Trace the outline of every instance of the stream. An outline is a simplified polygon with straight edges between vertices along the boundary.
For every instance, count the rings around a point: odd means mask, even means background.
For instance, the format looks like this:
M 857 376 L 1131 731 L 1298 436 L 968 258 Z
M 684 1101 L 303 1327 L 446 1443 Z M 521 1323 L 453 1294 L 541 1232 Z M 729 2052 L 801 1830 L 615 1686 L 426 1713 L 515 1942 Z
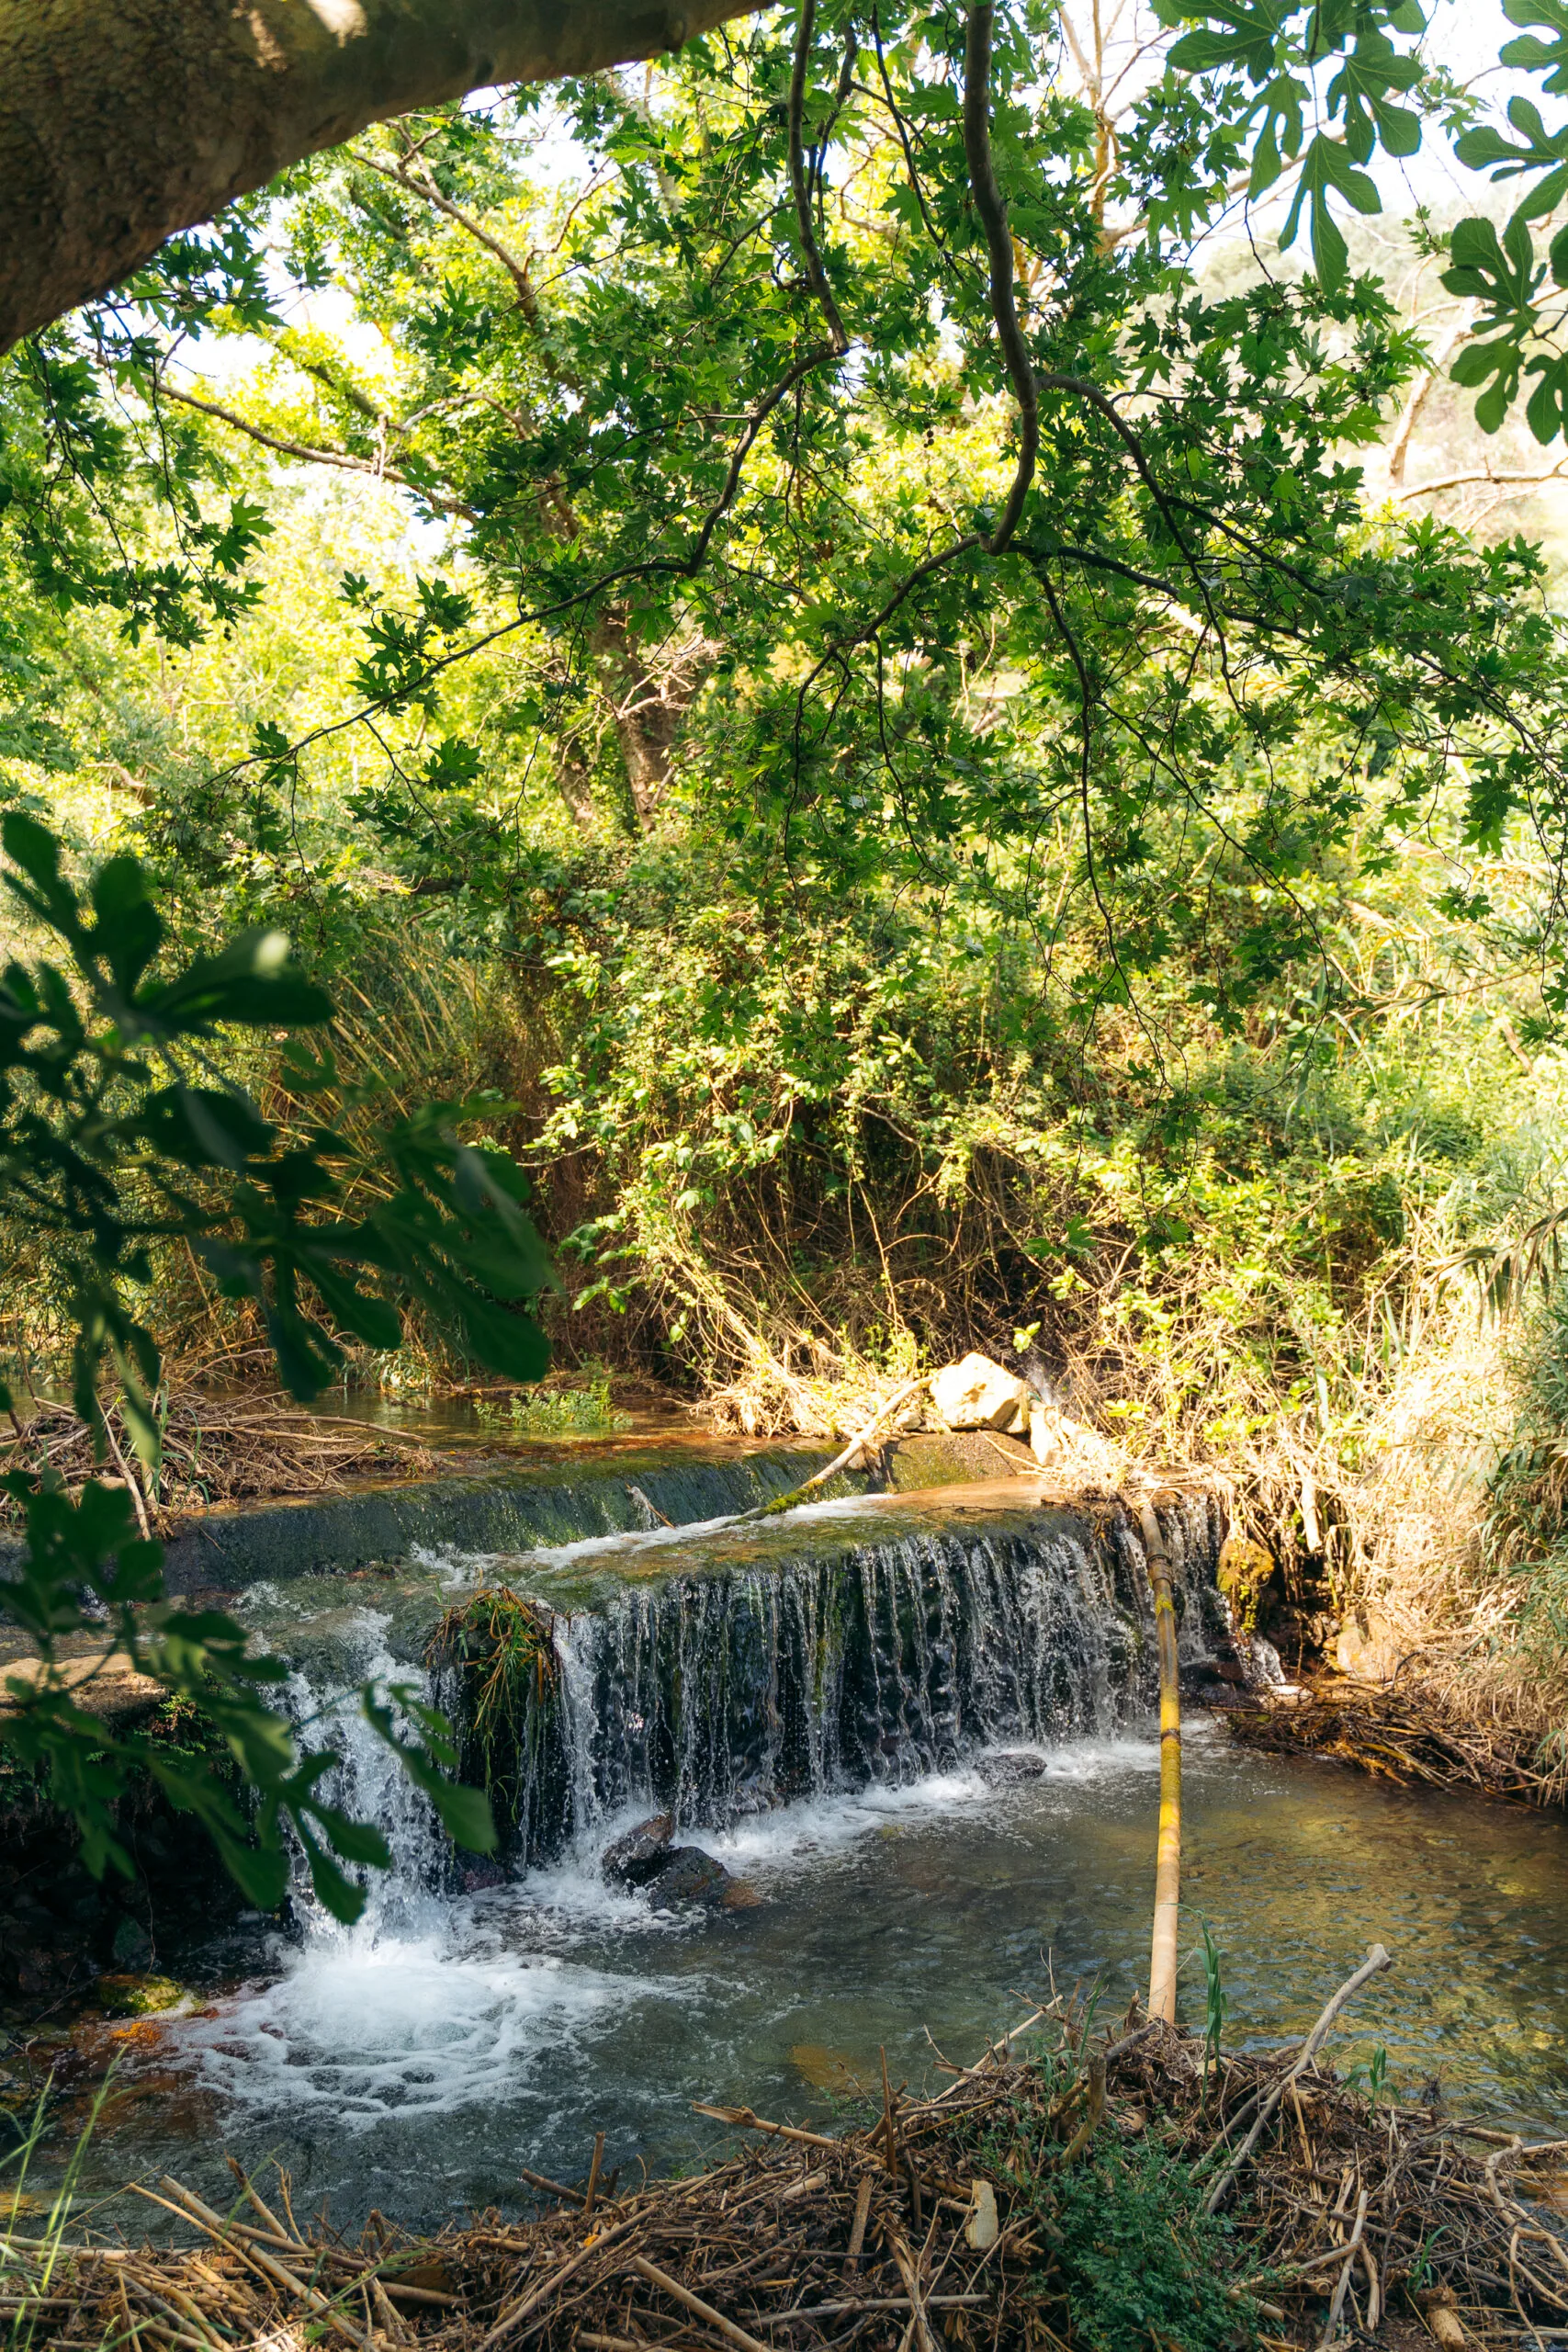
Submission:
M 525 2198 L 518 2167 L 580 2179 L 601 2129 L 607 2169 L 690 2160 L 723 2132 L 691 2111 L 699 2099 L 825 2122 L 881 2079 L 931 2081 L 940 2051 L 964 2063 L 1043 1991 L 1098 1983 L 1104 2014 L 1120 2014 L 1146 1975 L 1156 1782 L 1142 1553 L 1125 1522 L 1103 1527 L 1009 1489 L 954 1487 L 938 1495 L 848 1499 L 763 1523 L 601 1535 L 495 1560 L 434 1549 L 372 1577 L 310 1577 L 255 1585 L 241 1604 L 259 1636 L 291 1659 L 290 1708 L 339 1749 L 338 1795 L 387 1832 L 395 1867 L 370 1877 L 363 1919 L 344 1929 L 298 1891 L 285 1928 L 258 1919 L 161 1958 L 201 1999 L 197 2013 L 94 2030 L 121 2050 L 118 2086 L 87 2167 L 93 2192 L 164 2169 L 226 2202 L 225 2154 L 289 2168 L 296 2203 L 355 2222 L 375 2207 L 419 2225 Z M 1385 2047 L 1393 2083 L 1501 2120 L 1568 2130 L 1568 1829 L 1559 1818 L 1384 1787 L 1347 1770 L 1250 1755 L 1198 1711 L 1186 1733 L 1185 1941 L 1205 1922 L 1221 1948 L 1232 2035 L 1253 2046 L 1298 2034 L 1376 1939 L 1395 1955 L 1332 2053 L 1341 2067 Z M 557 1612 L 561 1693 L 510 1870 L 473 1869 L 447 1849 L 430 1813 L 344 1699 L 363 1679 L 417 1679 L 424 1636 L 445 1605 L 502 1576 Z M 605 1846 L 660 1804 L 741 1883 L 737 1908 L 660 1908 L 601 1871 Z M 1169 1522 L 1185 1591 L 1183 1656 L 1200 1659 L 1217 1623 L 1207 1506 L 1190 1504 Z M 1183 1974 L 1185 2015 L 1201 2018 L 1204 1979 L 1195 1956 Z

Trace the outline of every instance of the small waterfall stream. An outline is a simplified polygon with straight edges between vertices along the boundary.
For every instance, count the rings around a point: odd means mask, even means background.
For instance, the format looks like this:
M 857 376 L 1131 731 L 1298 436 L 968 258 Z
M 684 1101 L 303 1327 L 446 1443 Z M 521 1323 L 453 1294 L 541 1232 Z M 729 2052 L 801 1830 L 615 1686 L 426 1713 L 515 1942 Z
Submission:
M 682 1830 L 720 1830 L 777 1806 L 876 1786 L 903 1787 L 1001 1744 L 1047 1746 L 1085 1735 L 1108 1736 L 1149 1708 L 1156 1695 L 1150 1599 L 1142 1545 L 1128 1521 L 1051 1512 L 1035 1528 L 1003 1511 L 994 1526 L 886 1527 L 858 1542 L 854 1519 L 816 1518 L 775 1563 L 685 1564 L 664 1530 L 647 1538 L 643 1556 L 677 1555 L 657 1581 L 628 1580 L 600 1606 L 554 1618 L 555 1672 L 528 1684 L 511 1733 L 510 1818 L 500 1821 L 508 1860 L 525 1867 L 584 1848 L 597 1827 L 636 1808 L 669 1813 Z M 367 1679 L 409 1679 L 387 1645 L 385 1622 L 369 1613 L 336 1646 L 327 1688 L 297 1672 L 289 1701 L 302 1726 L 320 1714 L 343 1760 L 333 1801 L 382 1826 L 393 1849 L 393 1871 L 367 1874 L 373 1918 L 386 1922 L 458 1882 L 436 1817 L 347 1700 Z M 1186 1645 L 1196 1655 L 1224 1625 L 1211 1577 L 1215 1539 L 1208 1503 L 1200 1499 L 1169 1513 L 1169 1540 L 1186 1598 Z M 432 1677 L 428 1695 L 459 1724 L 468 1701 L 462 1675 L 447 1668 Z M 527 1555 L 504 1571 L 519 1591 L 531 1589 Z M 615 1555 L 625 1562 L 637 1539 L 620 1536 Z
M 297 1577 L 255 1600 L 257 1629 L 297 1661 L 289 1704 L 342 1758 L 330 1795 L 384 1828 L 394 1869 L 367 1875 L 366 1916 L 344 1930 L 300 1896 L 291 1931 L 205 1979 L 216 1995 L 198 2014 L 170 2020 L 107 2163 L 167 2165 L 213 2198 L 228 2193 L 225 2145 L 252 2166 L 277 2154 L 303 2194 L 347 2220 L 377 2207 L 417 2220 L 517 2199 L 520 2164 L 570 2180 L 604 2129 L 607 2164 L 694 2155 L 706 2141 L 693 2099 L 750 2100 L 763 2112 L 822 2115 L 816 2089 L 889 2067 L 919 2079 L 937 2043 L 958 2055 L 1017 2015 L 1012 1996 L 1044 1982 L 1100 1981 L 1119 2008 L 1145 1973 L 1157 1748 L 1146 1727 L 1154 1676 L 1148 1589 L 1136 1530 L 1116 1509 L 1050 1510 L 1002 1488 L 827 1505 L 756 1525 L 590 1535 L 563 1527 L 558 1545 L 482 1559 L 434 1551 L 386 1576 Z M 1401 1953 L 1376 2028 L 1407 2082 L 1435 2070 L 1497 2114 L 1554 2114 L 1568 2014 L 1568 1933 L 1562 1825 L 1490 1811 L 1479 1838 L 1463 1806 L 1235 1752 L 1196 1720 L 1189 1727 L 1187 1902 L 1216 1934 L 1233 2007 L 1262 2033 L 1300 2032 L 1374 1936 Z M 499 1867 L 457 1856 L 349 1699 L 366 1679 L 416 1683 L 429 1632 L 447 1606 L 502 1581 L 555 1615 L 553 1691 L 524 1735 L 531 1760 Z M 634 1820 L 663 1809 L 757 1899 L 733 1907 L 671 1907 L 604 1880 L 600 1857 Z M 1213 1579 L 1217 1516 L 1199 1498 L 1163 1514 L 1181 1592 L 1183 1653 L 1196 1661 L 1224 1631 Z M 1528 1954 L 1498 1935 L 1497 1919 L 1524 1904 L 1533 1923 Z
M 386 1934 L 427 1930 L 438 1916 L 449 1872 L 447 1844 L 433 1805 L 413 1783 L 355 1703 L 358 1690 L 372 1680 L 385 1685 L 409 1682 L 409 1667 L 388 1647 L 386 1617 L 367 1609 L 341 1639 L 334 1668 L 322 1688 L 308 1671 L 297 1668 L 280 1694 L 304 1745 L 331 1747 L 340 1760 L 325 1790 L 330 1802 L 356 1820 L 373 1823 L 388 1840 L 390 1867 L 357 1872 L 366 1896 L 365 1911 L 352 1928 L 334 1920 L 312 1894 L 302 1853 L 297 1853 L 292 1906 L 304 1935 L 315 1941 L 373 1943 Z
M 1013 1536 L 952 1532 L 880 1541 L 835 1558 L 705 1578 L 679 1577 L 568 1623 L 558 1640 L 563 1670 L 556 1736 L 521 1843 L 533 1858 L 632 1804 L 669 1811 L 679 1826 L 722 1829 L 778 1804 L 881 1783 L 905 1784 L 1000 1741 L 1043 1743 L 1087 1732 L 1106 1733 L 1146 1700 L 1144 1629 L 1127 1566 L 1068 1534 L 1034 1542 Z

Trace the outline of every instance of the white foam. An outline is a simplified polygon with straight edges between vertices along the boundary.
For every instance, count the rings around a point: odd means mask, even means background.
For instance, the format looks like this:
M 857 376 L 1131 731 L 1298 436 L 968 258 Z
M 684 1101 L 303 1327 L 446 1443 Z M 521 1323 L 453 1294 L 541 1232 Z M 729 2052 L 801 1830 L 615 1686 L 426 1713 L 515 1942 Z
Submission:
M 981 1807 L 1005 1814 L 1053 1786 L 1080 1788 L 1092 1782 L 1158 1770 L 1157 1743 L 1122 1736 L 1043 1748 L 1015 1742 L 987 1754 L 1038 1757 L 1044 1771 L 1015 1784 L 996 1785 L 984 1775 L 982 1756 L 961 1767 L 901 1785 L 877 1785 L 829 1796 L 803 1800 L 739 1820 L 724 1831 L 682 1830 L 682 1838 L 703 1849 L 737 1874 L 760 1879 L 784 1874 L 822 1854 L 844 1850 L 894 1825 L 916 1826 Z
M 322 2109 L 345 2130 L 362 2132 L 395 2116 L 430 2117 L 508 2100 L 542 2063 L 558 2075 L 572 2051 L 639 2002 L 669 1996 L 670 1989 L 649 1976 L 628 1979 L 539 1953 L 513 1954 L 469 1912 L 458 1911 L 446 1933 L 315 1944 L 289 1956 L 276 1982 L 251 1988 L 174 2029 L 164 2050 L 231 2107 L 257 2113 Z
M 772 1529 L 886 1512 L 891 1500 L 887 1495 L 867 1494 L 798 1505 L 762 1519 L 752 1519 L 748 1512 L 728 1513 L 705 1521 L 592 1535 L 557 1545 L 541 1545 L 513 1554 L 468 1554 L 415 1547 L 412 1556 L 420 1565 L 439 1574 L 449 1584 L 473 1581 L 504 1561 L 556 1568 L 569 1568 L 589 1561 L 655 1553 L 728 1531 L 741 1524 Z

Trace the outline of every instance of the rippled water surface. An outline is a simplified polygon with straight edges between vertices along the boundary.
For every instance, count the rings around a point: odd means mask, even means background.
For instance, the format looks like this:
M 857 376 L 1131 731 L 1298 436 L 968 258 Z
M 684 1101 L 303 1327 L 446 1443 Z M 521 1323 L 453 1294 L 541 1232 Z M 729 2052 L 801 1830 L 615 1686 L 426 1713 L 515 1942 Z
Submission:
M 412 2222 L 517 2196 L 520 2164 L 562 2178 L 582 2175 L 596 2127 L 608 2132 L 606 2164 L 678 2159 L 713 2135 L 690 2107 L 700 2098 L 797 2117 L 832 2115 L 834 2093 L 877 2075 L 882 2045 L 896 2080 L 927 2075 L 934 2042 L 966 2059 L 1048 1982 L 1103 1981 L 1107 2008 L 1122 2009 L 1145 1973 L 1156 1766 L 1153 1742 L 1141 1736 L 1054 1750 L 1043 1780 L 998 1792 L 970 1770 L 914 1785 L 785 1807 L 705 1843 L 762 1898 L 754 1908 L 677 1920 L 604 1886 L 592 1849 L 523 1883 L 445 1903 L 411 1892 L 355 1931 L 320 1929 L 208 2007 L 130 2044 L 128 2089 L 95 2161 L 99 2180 L 168 2167 L 199 2188 L 224 2183 L 223 2153 L 289 2165 L 296 2197 L 347 2221 L 376 2204 Z M 1452 2101 L 1568 2131 L 1568 1830 L 1557 1820 L 1455 1799 L 1398 1793 L 1342 1769 L 1250 1757 L 1199 1725 L 1189 1736 L 1184 1893 L 1191 1938 L 1205 1918 L 1222 1949 L 1235 2039 L 1299 2032 L 1376 1938 L 1398 1962 L 1364 1997 L 1338 2063 L 1386 2044 L 1394 2078 L 1414 2091 L 1437 2075 Z M 1190 2015 L 1202 2001 L 1195 1962 L 1185 1975 Z

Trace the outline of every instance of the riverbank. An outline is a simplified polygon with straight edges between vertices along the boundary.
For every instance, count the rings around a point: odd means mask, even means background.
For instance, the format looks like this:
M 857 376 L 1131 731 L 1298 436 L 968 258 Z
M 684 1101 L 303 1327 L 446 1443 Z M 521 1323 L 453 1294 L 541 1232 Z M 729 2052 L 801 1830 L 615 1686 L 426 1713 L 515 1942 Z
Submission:
M 1202 2352 L 1244 2343 L 1326 2344 L 1341 2334 L 1393 2346 L 1509 2344 L 1556 2320 L 1568 2290 L 1568 2250 L 1550 2222 L 1564 2192 L 1562 2142 L 1535 2145 L 1445 2116 L 1440 2102 L 1395 2106 L 1359 2067 L 1342 2082 L 1321 2054 L 1341 1998 L 1371 1984 L 1388 1959 L 1378 1947 L 1302 2044 L 1250 2053 L 1136 2016 L 1098 2033 L 1074 1999 L 1053 1999 L 965 2069 L 939 2060 L 950 2080 L 934 2097 L 909 2098 L 889 2079 L 857 2086 L 859 2115 L 833 2134 L 712 2108 L 740 2143 L 694 2176 L 626 2185 L 601 2169 L 603 2134 L 571 2184 L 524 2171 L 540 2210 L 520 2222 L 487 2211 L 430 2236 L 402 2232 L 378 2212 L 356 2239 L 296 2215 L 288 2179 L 236 2181 L 221 2210 L 165 2177 L 143 2186 L 150 2235 L 139 2244 L 42 2218 L 0 2244 L 0 2295 L 16 2345 L 38 2352 L 137 2336 L 188 2352 L 331 2336 L 360 2346 L 480 2352 L 533 2344 L 548 2352 L 645 2352 L 652 2346 L 723 2343 L 733 2352 L 935 2352 L 935 2344 L 1122 2352 L 1151 2344 Z
M 1430 1688 L 1417 1682 L 1367 1683 L 1346 1678 L 1323 1678 L 1263 1705 L 1238 1708 L 1225 1716 L 1230 1736 L 1245 1747 L 1278 1755 L 1310 1757 L 1344 1762 L 1396 1784 L 1467 1792 L 1502 1802 L 1561 1809 L 1568 1799 L 1568 1752 L 1560 1737 L 1543 1736 L 1538 1724 L 1522 1724 L 1496 1707 L 1454 1707 Z

